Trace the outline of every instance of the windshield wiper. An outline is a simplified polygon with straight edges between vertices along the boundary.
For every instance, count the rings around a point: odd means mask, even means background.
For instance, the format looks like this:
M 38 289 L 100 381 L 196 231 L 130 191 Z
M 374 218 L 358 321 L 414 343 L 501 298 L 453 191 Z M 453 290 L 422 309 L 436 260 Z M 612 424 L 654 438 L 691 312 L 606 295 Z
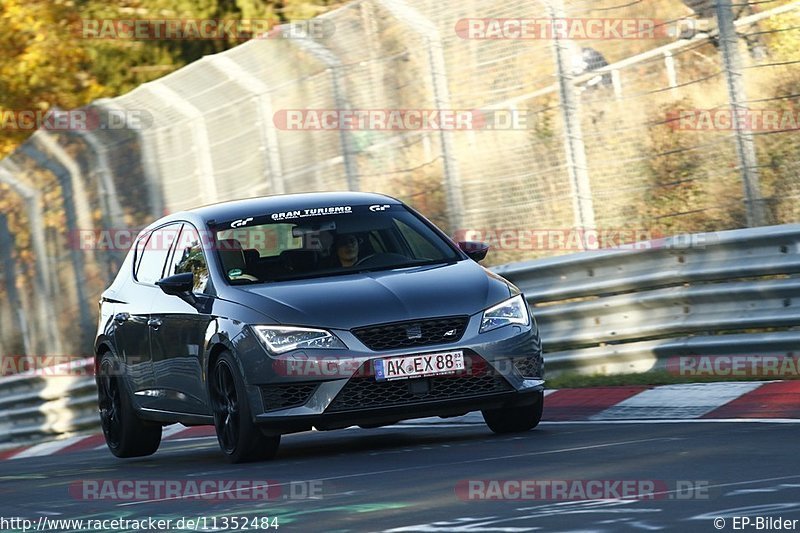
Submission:
M 403 264 L 387 265 L 378 266 L 356 270 L 360 273 L 366 273 L 370 272 L 401 269 L 419 267 L 448 264 L 452 264 L 458 261 L 458 259 L 438 259 L 434 260 L 428 260 L 420 262 L 406 263 Z

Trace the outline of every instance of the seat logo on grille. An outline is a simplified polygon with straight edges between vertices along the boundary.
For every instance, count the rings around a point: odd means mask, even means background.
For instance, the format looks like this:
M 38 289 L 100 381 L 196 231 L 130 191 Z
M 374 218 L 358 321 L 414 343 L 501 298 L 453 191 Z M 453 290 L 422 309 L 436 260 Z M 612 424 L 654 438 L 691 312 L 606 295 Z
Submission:
M 453 329 L 446 331 L 443 335 L 444 337 L 448 337 L 455 336 L 457 332 L 457 329 Z
M 409 326 L 406 330 L 407 338 L 411 340 L 418 339 L 422 338 L 422 332 L 421 325 L 415 325 Z

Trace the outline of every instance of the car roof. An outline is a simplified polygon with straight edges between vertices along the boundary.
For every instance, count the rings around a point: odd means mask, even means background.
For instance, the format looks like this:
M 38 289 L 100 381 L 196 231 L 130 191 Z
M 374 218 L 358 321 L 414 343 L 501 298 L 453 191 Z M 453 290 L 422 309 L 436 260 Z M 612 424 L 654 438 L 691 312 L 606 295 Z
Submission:
M 266 196 L 218 203 L 195 208 L 172 214 L 169 218 L 180 218 L 182 214 L 190 213 L 200 217 L 206 223 L 214 221 L 219 222 L 231 220 L 255 214 L 266 214 L 274 212 L 321 207 L 329 207 L 349 205 L 361 205 L 377 203 L 402 204 L 398 200 L 382 194 L 359 192 L 321 192 L 319 193 L 306 193 Z

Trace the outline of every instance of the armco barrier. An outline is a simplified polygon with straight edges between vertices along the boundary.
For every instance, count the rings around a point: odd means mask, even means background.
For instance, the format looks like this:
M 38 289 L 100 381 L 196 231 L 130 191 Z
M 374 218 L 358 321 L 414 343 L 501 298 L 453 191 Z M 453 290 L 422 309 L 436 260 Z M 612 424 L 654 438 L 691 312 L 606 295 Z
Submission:
M 0 447 L 9 443 L 30 442 L 54 436 L 95 429 L 100 425 L 97 410 L 97 392 L 93 374 L 93 362 L 90 357 L 70 367 L 74 375 L 60 375 L 56 372 L 39 372 L 29 375 L 17 375 L 0 378 Z
M 791 355 L 799 350 L 800 331 L 791 331 L 800 324 L 800 279 L 794 277 L 800 270 L 800 225 L 794 224 L 675 237 L 650 242 L 649 248 L 591 251 L 564 256 L 500 266 L 494 270 L 515 283 L 524 293 L 538 321 L 546 351 L 548 374 L 569 369 L 590 373 L 638 372 L 663 367 L 666 358 L 684 355 Z
M 540 328 L 546 352 L 548 375 L 570 369 L 588 373 L 640 372 L 663 367 L 669 357 L 692 355 L 795 355 L 800 344 L 800 306 L 800 256 L 800 225 L 784 225 L 669 238 L 624 250 L 589 251 L 576 254 L 501 266 L 493 269 L 516 284 L 526 294 Z M 40 440 L 44 437 L 98 428 L 96 388 L 91 375 L 68 377 L 18 376 L 0 378 L 0 444 Z M 91 366 L 89 358 L 82 363 Z

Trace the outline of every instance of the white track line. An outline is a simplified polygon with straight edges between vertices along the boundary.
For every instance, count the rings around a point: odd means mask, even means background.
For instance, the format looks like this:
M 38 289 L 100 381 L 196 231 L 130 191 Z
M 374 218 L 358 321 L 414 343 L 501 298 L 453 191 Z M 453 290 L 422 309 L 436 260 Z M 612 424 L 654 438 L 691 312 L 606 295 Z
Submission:
M 526 457 L 583 451 L 651 442 L 675 441 L 682 439 L 673 437 L 654 438 L 631 440 L 550 450 L 546 450 L 499 456 L 495 456 L 448 462 L 438 464 L 437 468 L 451 466 L 503 460 L 515 458 Z M 135 501 L 117 504 L 118 508 L 156 502 L 200 498 L 252 489 L 261 487 L 250 486 L 245 489 L 224 490 L 204 493 Z M 407 472 L 424 469 L 431 469 L 427 464 L 368 472 L 362 472 L 322 478 L 315 478 L 316 481 L 330 481 L 342 479 L 380 475 L 399 472 Z M 291 482 L 277 484 L 272 486 L 282 486 L 287 485 Z
M 762 382 L 737 382 L 733 383 L 698 383 L 667 385 L 643 391 L 592 416 L 589 420 L 667 419 L 685 418 L 689 419 L 698 418 L 762 386 Z
M 697 418 L 695 419 L 651 419 L 601 420 L 565 421 L 542 421 L 539 425 L 565 425 L 588 424 L 594 425 L 601 424 L 651 424 L 684 423 L 765 423 L 788 424 L 800 424 L 800 419 L 772 418 L 751 418 L 707 419 Z
M 69 438 L 41 443 L 21 451 L 5 459 L 16 459 L 27 458 L 51 455 L 71 445 L 81 441 L 87 438 L 87 436 L 77 436 Z

